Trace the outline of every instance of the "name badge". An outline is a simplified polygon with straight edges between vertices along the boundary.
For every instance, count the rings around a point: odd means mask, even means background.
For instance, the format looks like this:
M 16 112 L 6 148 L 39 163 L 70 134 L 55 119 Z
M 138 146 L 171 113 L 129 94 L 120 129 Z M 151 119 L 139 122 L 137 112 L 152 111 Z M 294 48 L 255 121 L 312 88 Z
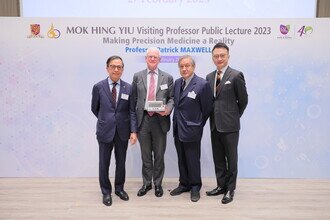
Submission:
M 121 97 L 121 99 L 128 100 L 129 96 L 130 95 L 124 94 L 122 94 Z
M 160 86 L 161 91 L 162 90 L 164 90 L 168 89 L 168 85 L 166 84 L 164 84 Z
M 190 91 L 192 92 L 189 92 L 187 96 L 190 98 L 195 99 L 196 97 L 196 93 L 194 91 Z

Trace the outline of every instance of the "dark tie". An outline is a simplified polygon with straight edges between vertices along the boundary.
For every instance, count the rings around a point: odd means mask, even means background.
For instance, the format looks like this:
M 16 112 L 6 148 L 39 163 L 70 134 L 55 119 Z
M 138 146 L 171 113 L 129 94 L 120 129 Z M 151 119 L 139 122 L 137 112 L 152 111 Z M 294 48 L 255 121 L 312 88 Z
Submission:
M 183 78 L 182 84 L 180 89 L 180 93 L 182 93 L 185 87 L 186 83 L 186 82 Z
M 217 71 L 217 75 L 216 86 L 216 95 L 218 95 L 220 91 L 220 86 L 221 78 L 221 74 L 222 72 L 221 71 Z
M 117 92 L 116 87 L 117 83 L 115 82 L 111 85 L 113 85 L 112 90 L 111 97 L 114 105 L 116 108 L 116 104 Z

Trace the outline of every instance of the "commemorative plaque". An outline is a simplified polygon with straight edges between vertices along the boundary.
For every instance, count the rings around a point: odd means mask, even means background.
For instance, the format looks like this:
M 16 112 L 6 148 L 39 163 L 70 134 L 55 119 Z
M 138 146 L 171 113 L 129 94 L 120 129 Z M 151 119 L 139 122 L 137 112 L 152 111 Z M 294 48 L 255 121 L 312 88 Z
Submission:
M 165 110 L 165 106 L 163 102 L 164 101 L 148 101 L 147 104 L 148 104 L 147 111 L 158 112 L 166 111 Z

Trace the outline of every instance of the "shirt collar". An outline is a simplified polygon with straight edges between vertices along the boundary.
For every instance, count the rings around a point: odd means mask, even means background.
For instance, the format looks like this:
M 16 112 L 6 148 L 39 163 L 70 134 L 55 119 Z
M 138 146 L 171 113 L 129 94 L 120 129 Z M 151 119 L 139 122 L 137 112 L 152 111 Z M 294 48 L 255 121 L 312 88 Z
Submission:
M 183 78 L 184 81 L 185 79 L 186 84 L 187 85 L 188 85 L 190 81 L 191 81 L 195 74 L 194 72 L 190 77 L 186 79 Z
M 224 67 L 221 69 L 222 74 L 224 74 L 228 67 L 228 65 Z M 218 69 L 215 71 L 218 72 Z
M 158 71 L 159 71 L 157 67 L 154 71 L 156 75 L 157 74 L 158 76 Z M 150 74 L 150 72 L 153 71 L 147 68 L 147 73 Z
M 108 81 L 109 85 L 112 85 L 114 82 L 109 78 L 111 77 L 108 77 Z M 120 85 L 121 81 L 120 78 L 117 82 L 117 85 Z

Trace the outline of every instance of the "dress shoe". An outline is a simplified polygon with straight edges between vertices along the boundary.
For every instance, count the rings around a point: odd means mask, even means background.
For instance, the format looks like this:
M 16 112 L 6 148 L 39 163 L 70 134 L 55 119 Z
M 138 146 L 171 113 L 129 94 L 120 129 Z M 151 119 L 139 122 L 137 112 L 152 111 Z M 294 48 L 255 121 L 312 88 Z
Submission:
M 216 187 L 216 188 L 210 191 L 207 191 L 206 194 L 208 196 L 216 196 L 222 194 L 223 194 L 227 191 L 225 189 L 220 187 Z
M 174 196 L 182 194 L 182 193 L 190 191 L 190 190 L 184 187 L 180 186 L 178 186 L 178 187 L 171 191 L 170 194 L 172 196 Z
M 158 197 L 162 197 L 163 195 L 163 190 L 162 186 L 155 186 L 155 196 Z
M 116 191 L 115 194 L 121 199 L 125 201 L 128 201 L 129 199 L 129 197 L 127 193 L 123 190 L 119 191 Z
M 152 186 L 150 185 L 146 186 L 148 185 L 143 185 L 139 191 L 138 190 L 137 196 L 139 196 L 140 197 L 145 195 L 148 191 L 152 189 Z
M 225 204 L 232 202 L 230 201 L 233 201 L 234 193 L 234 191 L 227 191 L 225 195 L 224 193 L 224 196 L 221 201 L 224 205 Z
M 108 195 L 103 195 L 103 204 L 107 206 L 111 206 L 112 204 L 112 200 L 111 195 L 107 194 Z
M 193 202 L 197 202 L 200 198 L 200 192 L 198 191 L 191 191 L 191 201 Z

